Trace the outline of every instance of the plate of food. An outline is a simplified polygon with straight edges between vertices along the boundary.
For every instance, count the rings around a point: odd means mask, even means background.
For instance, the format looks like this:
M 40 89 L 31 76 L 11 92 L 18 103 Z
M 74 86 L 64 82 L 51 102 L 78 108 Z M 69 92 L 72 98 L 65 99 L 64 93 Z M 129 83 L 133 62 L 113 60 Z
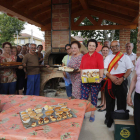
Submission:
M 72 118 L 76 118 L 77 117 L 72 111 L 70 108 L 65 107 L 65 104 L 63 103 L 58 104 L 60 105 L 46 105 L 43 107 L 37 107 L 33 109 L 31 108 L 29 108 L 25 110 L 20 112 L 20 115 L 21 121 L 23 125 L 26 129 L 38 126 L 61 121 Z M 61 105 L 63 106 L 60 106 Z
M 58 68 L 63 66 L 60 64 L 53 64 L 55 65 L 51 65 L 51 67 Z
M 61 67 L 59 67 L 59 71 L 72 72 L 76 71 L 75 70 L 75 69 L 65 66 Z

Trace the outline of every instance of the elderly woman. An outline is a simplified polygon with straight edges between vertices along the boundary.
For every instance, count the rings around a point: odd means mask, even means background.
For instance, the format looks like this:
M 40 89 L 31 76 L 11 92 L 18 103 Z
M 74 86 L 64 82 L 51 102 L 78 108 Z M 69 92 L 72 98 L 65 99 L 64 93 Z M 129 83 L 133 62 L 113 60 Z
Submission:
M 134 119 L 136 136 L 135 140 L 139 140 L 140 138 L 140 113 L 139 109 L 140 105 L 140 57 L 137 61 L 134 73 L 133 79 L 132 79 L 128 94 L 127 99 L 127 103 L 130 107 L 131 106 L 133 105 L 131 95 L 133 92 L 134 88 L 137 88 L 135 89 L 134 102 Z
M 107 76 L 103 75 L 103 79 L 101 83 L 101 103 L 98 107 L 97 105 L 97 108 L 101 108 L 97 111 L 101 112 L 106 110 L 106 102 L 105 95 L 105 91 L 104 86 L 103 88 L 105 81 L 105 77 Z M 107 46 L 103 46 L 101 51 L 102 53 L 102 54 L 104 61 L 107 56 L 108 56 L 109 52 L 109 47 Z
M 103 59 L 102 55 L 96 52 L 96 48 L 98 47 L 98 44 L 96 40 L 94 39 L 92 39 L 87 42 L 88 50 L 89 52 L 83 56 L 80 67 L 81 70 L 88 69 L 99 69 L 99 76 L 100 76 L 99 80 L 100 82 L 98 83 L 82 83 L 81 86 L 81 99 L 83 99 L 88 100 L 89 96 L 89 93 L 91 93 L 91 102 L 96 108 L 97 104 L 97 99 L 99 91 L 100 91 L 101 85 L 100 83 L 102 81 L 103 77 L 103 72 L 104 68 Z M 91 115 L 89 121 L 92 122 L 95 120 L 94 110 L 93 112 L 92 110 Z
M 17 80 L 16 73 L 15 69 L 4 69 L 0 71 L 0 77 L 1 77 L 0 81 L 1 85 L 0 94 L 15 94 L 16 90 L 16 82 Z M 5 44 L 4 42 L 2 46 L 3 50 L 3 54 L 1 55 L 0 56 L 0 63 L 7 62 L 16 62 L 16 57 L 13 55 L 11 55 L 11 50 L 12 46 L 11 43 L 7 42 L 5 42 Z
M 18 51 L 17 53 L 17 47 L 16 46 L 12 46 L 11 53 L 12 56 L 13 54 L 16 58 L 17 60 L 17 55 Z
M 38 45 L 37 48 L 38 51 L 35 53 L 39 56 L 38 57 L 39 62 L 40 66 L 43 61 L 43 54 L 40 52 L 43 50 L 43 46 L 42 45 Z
M 70 77 L 72 84 L 72 96 L 76 98 L 76 99 L 80 99 L 81 95 L 81 90 L 80 92 L 81 84 L 81 78 L 80 71 L 79 67 L 80 69 L 81 60 L 83 56 L 84 55 L 80 53 L 81 44 L 77 41 L 74 41 L 71 43 L 72 53 L 73 54 L 70 61 L 69 62 L 68 67 L 74 68 L 76 71 L 77 69 L 77 71 L 70 73 Z

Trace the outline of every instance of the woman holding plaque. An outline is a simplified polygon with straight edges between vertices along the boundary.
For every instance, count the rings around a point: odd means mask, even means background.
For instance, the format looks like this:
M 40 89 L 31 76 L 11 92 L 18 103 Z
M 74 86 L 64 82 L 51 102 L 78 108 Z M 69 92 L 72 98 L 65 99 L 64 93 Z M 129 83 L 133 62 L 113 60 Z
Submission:
M 82 83 L 81 86 L 81 99 L 83 99 L 88 100 L 89 96 L 89 93 L 91 93 L 91 102 L 95 107 L 97 106 L 97 102 L 98 94 L 100 90 L 101 86 L 100 82 L 103 80 L 103 75 L 104 67 L 103 56 L 100 54 L 96 52 L 96 48 L 98 47 L 98 44 L 96 40 L 95 39 L 91 39 L 87 42 L 88 50 L 89 52 L 82 57 L 82 59 L 80 67 L 81 72 L 82 74 L 82 70 L 89 69 L 99 69 L 99 82 L 91 83 Z M 91 115 L 89 121 L 92 122 L 95 120 L 94 110 L 93 112 L 92 110 Z

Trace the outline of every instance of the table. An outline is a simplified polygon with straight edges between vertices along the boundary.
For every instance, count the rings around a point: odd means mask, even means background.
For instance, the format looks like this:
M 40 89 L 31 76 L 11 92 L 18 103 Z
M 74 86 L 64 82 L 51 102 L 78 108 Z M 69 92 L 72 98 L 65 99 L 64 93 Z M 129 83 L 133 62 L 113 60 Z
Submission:
M 3 111 L 0 114 L 0 139 L 11 140 L 63 140 L 67 139 L 74 140 L 78 140 L 84 117 L 85 112 L 93 111 L 97 109 L 87 100 L 73 99 L 71 100 L 59 98 L 51 98 L 39 96 L 18 95 L 0 95 L 0 98 L 2 106 Z M 77 116 L 77 118 L 73 118 L 45 125 L 27 129 L 24 128 L 20 119 L 19 112 L 28 108 L 42 107 L 47 104 L 48 105 L 56 105 L 59 103 L 66 103 L 68 107 L 72 109 L 72 110 Z

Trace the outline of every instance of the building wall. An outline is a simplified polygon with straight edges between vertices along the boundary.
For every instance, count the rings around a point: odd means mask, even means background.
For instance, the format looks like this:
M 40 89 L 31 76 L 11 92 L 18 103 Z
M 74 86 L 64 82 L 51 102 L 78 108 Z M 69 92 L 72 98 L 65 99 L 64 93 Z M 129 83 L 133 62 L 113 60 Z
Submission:
M 127 51 L 125 49 L 125 44 L 130 42 L 130 29 L 122 29 L 121 31 L 120 29 L 119 39 L 121 52 L 125 53 L 123 52 Z
M 23 45 L 27 43 L 31 43 L 29 42 L 29 38 L 20 38 L 19 37 L 18 42 L 19 45 Z M 35 40 L 35 44 L 37 45 L 41 45 L 40 44 L 42 45 L 42 40 L 33 39 Z M 21 39 L 24 39 L 24 44 L 21 44 Z M 14 43 L 17 44 L 17 39 L 16 37 Z M 31 40 L 31 39 L 30 38 L 30 40 Z

